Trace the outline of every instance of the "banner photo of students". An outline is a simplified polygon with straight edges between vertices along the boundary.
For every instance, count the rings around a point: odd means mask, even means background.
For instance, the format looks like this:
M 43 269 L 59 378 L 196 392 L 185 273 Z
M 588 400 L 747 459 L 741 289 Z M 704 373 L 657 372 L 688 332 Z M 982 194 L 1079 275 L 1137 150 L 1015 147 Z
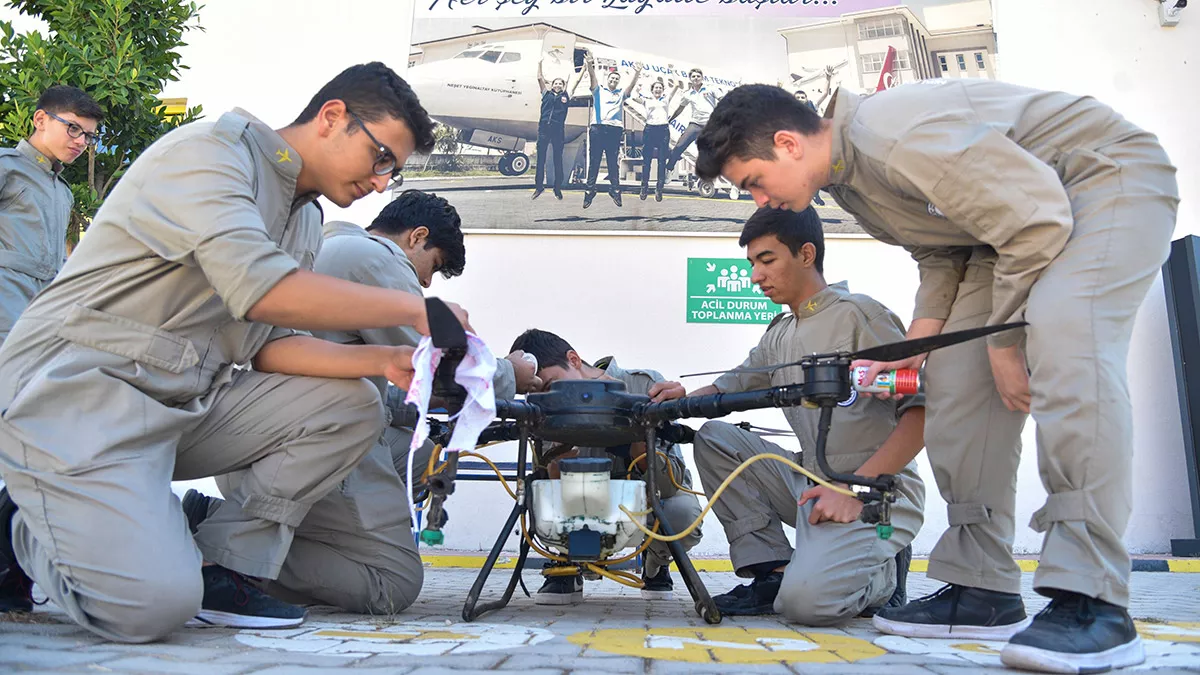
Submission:
M 723 179 L 701 180 L 696 175 L 697 137 L 720 98 L 738 85 L 756 83 L 781 86 L 820 113 L 839 86 L 868 94 L 880 87 L 939 77 L 995 77 L 996 44 L 988 0 L 919 0 L 902 4 L 893 0 L 758 2 L 652 2 L 512 0 L 431 0 L 416 7 L 406 76 L 438 125 L 435 152 L 411 157 L 405 167 L 406 186 L 447 194 L 472 228 L 504 230 L 737 232 L 756 207 L 748 191 Z M 829 233 L 860 233 L 857 223 L 820 192 L 814 200 Z

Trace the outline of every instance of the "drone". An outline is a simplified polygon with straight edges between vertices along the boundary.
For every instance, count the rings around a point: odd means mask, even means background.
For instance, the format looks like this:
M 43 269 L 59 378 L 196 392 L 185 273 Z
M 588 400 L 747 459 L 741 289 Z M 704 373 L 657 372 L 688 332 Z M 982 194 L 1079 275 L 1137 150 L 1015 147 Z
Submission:
M 855 360 L 896 361 L 1028 324 L 1019 321 L 887 344 L 852 352 L 812 354 L 790 363 L 693 374 L 708 375 L 730 372 L 769 372 L 798 365 L 804 374 L 802 382 L 749 391 L 686 397 L 660 403 L 626 391 L 623 382 L 606 380 L 559 380 L 543 392 L 527 394 L 524 400 L 496 401 L 496 420 L 481 433 L 476 445 L 517 440 L 516 503 L 468 594 L 462 613 L 465 622 L 507 605 L 520 582 L 524 564 L 531 548 L 543 555 L 608 577 L 605 567 L 636 556 L 611 557 L 625 548 L 649 545 L 645 526 L 633 520 L 653 515 L 657 535 L 672 536 L 658 493 L 658 484 L 667 478 L 656 450 L 658 441 L 690 443 L 694 431 L 675 421 L 686 418 L 719 418 L 738 411 L 799 406 L 820 409 L 815 455 L 818 466 L 827 479 L 849 485 L 864 506 L 858 520 L 875 525 L 880 538 L 891 537 L 891 507 L 897 496 L 895 475 L 862 476 L 833 471 L 826 460 L 826 443 L 836 405 L 851 395 L 850 364 Z M 434 374 L 433 395 L 444 401 L 452 421 L 465 399 L 465 391 L 455 381 L 455 371 L 467 352 L 466 332 L 443 301 L 429 297 L 426 302 L 431 342 L 444 353 Z M 454 492 L 459 453 L 449 451 L 443 464 L 424 480 L 429 500 L 421 540 L 432 545 L 443 542 L 444 502 Z M 644 480 L 611 480 L 611 459 L 562 457 L 575 446 L 614 448 L 642 441 L 646 443 Z M 720 613 L 679 541 L 666 542 L 694 603 L 695 611 L 709 624 L 721 623 Z M 517 563 L 501 599 L 479 604 L 483 588 L 518 520 L 523 534 Z M 454 425 L 429 418 L 434 441 L 449 439 Z M 415 426 L 418 410 L 411 404 L 398 421 L 402 425 Z M 551 479 L 547 468 L 558 459 L 561 478 Z M 532 516 L 533 528 L 525 523 Z

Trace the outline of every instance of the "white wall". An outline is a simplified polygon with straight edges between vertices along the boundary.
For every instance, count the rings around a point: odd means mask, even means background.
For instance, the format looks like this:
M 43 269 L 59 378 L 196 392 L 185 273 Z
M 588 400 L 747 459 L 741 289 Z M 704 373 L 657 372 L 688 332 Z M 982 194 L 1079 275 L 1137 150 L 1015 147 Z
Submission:
M 1181 200 L 1175 237 L 1200 233 L 1200 134 L 1195 133 L 1200 96 L 1194 83 L 1200 81 L 1200 8 L 1185 8 L 1180 24 L 1173 28 L 1159 27 L 1156 0 L 994 0 L 994 22 L 1001 62 L 1000 80 L 1091 95 L 1117 108 L 1125 117 L 1158 135 L 1177 168 Z M 1189 538 L 1193 536 L 1172 354 L 1161 282 L 1155 283 L 1138 317 L 1130 357 L 1130 385 L 1135 407 L 1134 512 L 1125 539 L 1132 551 L 1168 552 L 1170 538 Z M 1027 500 L 1034 486 L 1022 482 L 1022 498 Z

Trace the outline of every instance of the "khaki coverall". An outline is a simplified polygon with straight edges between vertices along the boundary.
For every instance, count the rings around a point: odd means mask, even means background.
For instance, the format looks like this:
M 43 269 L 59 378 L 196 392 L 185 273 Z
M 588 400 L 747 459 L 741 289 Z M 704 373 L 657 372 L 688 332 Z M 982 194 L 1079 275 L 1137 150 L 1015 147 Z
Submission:
M 667 522 L 673 533 L 678 533 L 688 526 L 699 516 L 702 508 L 696 495 L 679 491 L 671 481 L 665 464 L 658 457 L 660 473 L 656 477 L 656 483 Z M 603 369 L 608 376 L 623 382 L 628 393 L 646 395 L 655 383 L 666 380 L 658 371 L 642 369 L 624 369 L 618 366 L 613 357 L 606 357 L 596 363 L 595 367 Z M 681 486 L 691 490 L 694 483 L 679 445 L 660 442 L 658 451 L 667 455 L 671 470 Z M 655 576 L 661 567 L 670 564 L 672 558 L 666 542 L 654 541 L 646 548 L 644 568 L 646 578 Z M 698 527 L 679 541 L 686 552 L 699 543 L 702 537 L 702 528 Z M 605 456 L 604 448 L 581 448 L 580 456 Z M 638 480 L 644 476 L 645 463 L 639 463 L 639 468 L 629 472 L 629 480 Z
M 65 239 L 74 197 L 61 175 L 64 165 L 44 155 L 24 139 L 16 148 L 0 148 L 0 344 L 6 339 L 17 318 L 37 293 L 48 284 L 62 266 L 65 259 Z
M 412 430 L 388 425 L 367 457 L 330 493 L 316 507 L 297 529 L 296 537 L 278 580 L 268 588 L 273 595 L 293 602 L 329 604 L 360 613 L 389 614 L 404 610 L 417 599 L 423 583 L 423 567 L 412 532 L 405 481 Z M 315 263 L 316 272 L 359 283 L 423 295 L 415 269 L 399 245 L 383 237 L 373 236 L 353 223 L 331 222 L 324 225 L 324 243 Z M 360 345 L 416 346 L 422 337 L 411 325 L 392 328 L 313 332 L 315 336 L 343 344 Z M 512 399 L 515 395 L 515 382 L 511 362 L 498 358 L 494 385 L 497 398 Z M 425 469 L 434 445 L 428 440 L 414 455 L 413 470 L 419 476 Z M 385 378 L 371 378 L 385 401 L 389 385 Z M 218 478 L 223 494 L 233 486 Z
M 912 542 L 923 522 L 924 486 L 913 461 L 897 474 L 897 500 L 892 506 L 893 536 L 885 541 L 878 537 L 874 525 L 861 522 L 809 524 L 813 501 L 797 507 L 801 494 L 816 484 L 779 462 L 757 462 L 738 475 L 712 507 L 726 531 L 732 564 L 740 576 L 751 576 L 747 566 L 790 559 L 773 609 L 790 620 L 809 625 L 833 625 L 857 616 L 866 608 L 883 606 L 896 590 L 896 554 Z M 844 281 L 825 288 L 802 306 L 800 315 L 780 314 L 740 367 L 757 367 L 798 360 L 808 354 L 854 350 L 904 340 L 903 324 L 888 309 L 868 296 L 850 293 Z M 731 424 L 709 421 L 698 431 L 694 444 L 696 462 L 706 493 L 710 495 L 740 464 L 754 455 L 770 453 L 786 456 L 822 478 L 815 456 L 819 410 L 799 406 L 782 409 L 804 452 L 795 454 Z M 825 451 L 830 467 L 837 472 L 853 472 L 871 458 L 896 427 L 899 417 L 910 407 L 922 405 L 918 396 L 900 402 L 884 401 L 854 393 L 835 409 Z M 713 383 L 724 394 L 803 382 L 803 370 L 796 365 L 769 373 L 726 373 Z M 790 547 L 780 521 L 796 528 L 796 548 Z
M 833 125 L 832 182 L 826 189 L 875 238 L 910 250 L 921 272 L 914 317 L 946 320 L 944 332 L 1025 319 L 1030 327 L 930 353 L 926 366 L 927 409 L 926 444 L 941 494 L 948 503 L 949 526 L 932 553 L 928 575 L 946 582 L 1010 593 L 1019 592 L 1020 571 L 1012 558 L 1016 474 L 1024 415 L 1007 411 L 995 387 L 986 348 L 1025 343 L 1041 478 L 1049 496 L 1030 524 L 1045 537 L 1034 587 L 1068 590 L 1127 607 L 1130 563 L 1122 538 L 1131 511 L 1132 415 L 1126 377 L 1126 364 L 1134 317 L 1167 255 L 1178 203 L 1175 171 L 1157 140 L 1094 99 L 983 80 L 937 80 L 890 89 L 865 98 L 840 90 L 826 113 Z
M 297 377 L 242 369 L 266 343 L 294 332 L 244 320 L 247 312 L 279 281 L 297 269 L 310 268 L 321 243 L 318 211 L 310 195 L 295 196 L 301 158 L 274 130 L 238 109 L 214 121 L 186 125 L 160 138 L 136 160 L 99 211 L 86 236 L 54 282 L 29 305 L 0 351 L 0 471 L 19 509 L 13 521 L 13 543 L 19 563 L 51 599 L 83 627 L 112 640 L 138 642 L 159 639 L 192 618 L 200 608 L 202 558 L 247 575 L 271 579 L 280 575 L 297 526 L 307 517 L 318 517 L 314 505 L 343 479 L 376 442 L 385 422 L 379 394 L 368 380 Z M 225 474 L 237 488 L 200 526 L 194 540 L 169 482 Z

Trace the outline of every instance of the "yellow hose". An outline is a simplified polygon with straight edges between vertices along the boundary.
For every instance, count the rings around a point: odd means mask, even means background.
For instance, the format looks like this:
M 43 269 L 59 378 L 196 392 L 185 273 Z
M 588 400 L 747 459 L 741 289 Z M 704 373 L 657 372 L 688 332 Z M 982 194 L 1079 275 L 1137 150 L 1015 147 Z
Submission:
M 782 456 L 773 454 L 761 454 L 750 458 L 737 467 L 722 483 L 714 492 L 705 507 L 693 523 L 679 533 L 668 536 L 659 535 L 647 529 L 637 521 L 637 515 L 627 509 L 623 505 L 619 506 L 620 510 L 630 517 L 634 525 L 649 538 L 664 542 L 677 541 L 687 536 L 700 525 L 706 515 L 727 487 L 740 473 L 752 464 L 761 460 L 771 460 L 783 463 L 798 472 L 808 477 L 816 483 L 846 496 L 857 498 L 856 494 L 849 490 L 832 484 L 820 478 L 794 462 Z

